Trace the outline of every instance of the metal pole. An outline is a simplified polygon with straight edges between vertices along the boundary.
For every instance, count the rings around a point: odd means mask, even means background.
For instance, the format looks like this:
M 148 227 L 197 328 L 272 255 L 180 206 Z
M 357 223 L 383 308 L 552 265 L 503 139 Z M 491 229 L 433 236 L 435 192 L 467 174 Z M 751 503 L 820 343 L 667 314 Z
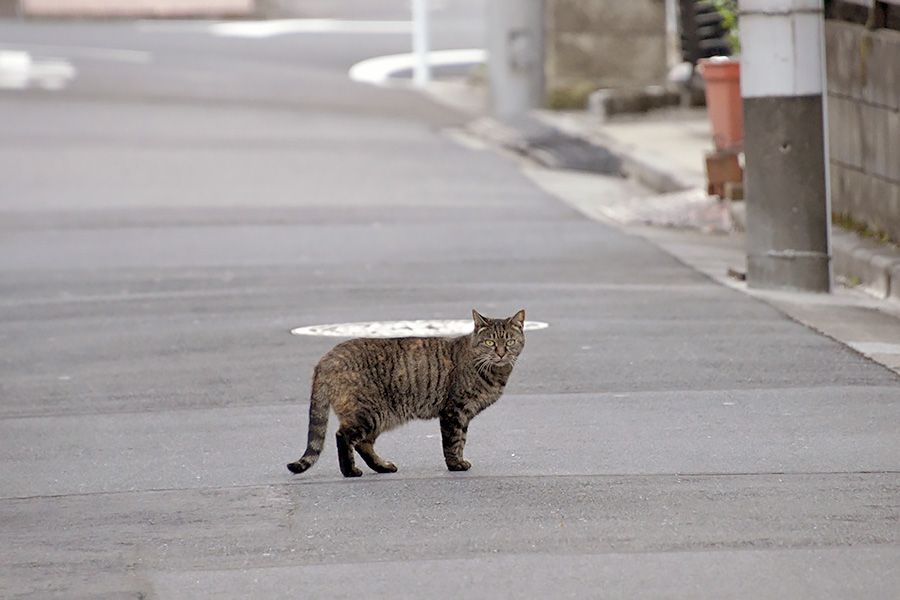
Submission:
M 828 293 L 831 288 L 829 244 L 830 219 L 827 197 L 823 111 L 824 14 L 822 0 L 740 0 L 741 80 L 744 116 L 744 138 L 747 217 L 748 284 L 752 288 L 773 289 L 790 289 Z
M 412 37 L 413 53 L 415 58 L 413 79 L 415 84 L 421 86 L 430 82 L 431 78 L 430 67 L 428 63 L 429 43 L 429 23 L 428 0 L 412 0 L 412 12 L 413 28 Z

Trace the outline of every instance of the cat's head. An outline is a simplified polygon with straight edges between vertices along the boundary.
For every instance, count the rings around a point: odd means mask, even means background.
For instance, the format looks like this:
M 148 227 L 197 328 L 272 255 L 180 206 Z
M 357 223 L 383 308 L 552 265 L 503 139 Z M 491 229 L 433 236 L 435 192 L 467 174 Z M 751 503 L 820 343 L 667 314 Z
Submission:
M 499 365 L 515 364 L 525 345 L 524 325 L 525 313 L 522 309 L 512 317 L 505 319 L 493 319 L 484 317 L 473 309 L 474 329 L 471 338 L 475 364 L 480 367 Z

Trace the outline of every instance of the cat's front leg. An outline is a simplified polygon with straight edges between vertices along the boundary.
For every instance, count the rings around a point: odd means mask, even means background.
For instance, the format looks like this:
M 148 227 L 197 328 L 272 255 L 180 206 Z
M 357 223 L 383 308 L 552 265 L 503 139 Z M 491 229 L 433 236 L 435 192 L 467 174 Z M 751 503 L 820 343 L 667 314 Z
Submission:
M 448 469 L 452 471 L 466 471 L 471 467 L 471 463 L 463 458 L 463 451 L 466 440 L 468 422 L 465 417 L 457 413 L 448 413 L 440 415 L 440 424 L 444 457 Z

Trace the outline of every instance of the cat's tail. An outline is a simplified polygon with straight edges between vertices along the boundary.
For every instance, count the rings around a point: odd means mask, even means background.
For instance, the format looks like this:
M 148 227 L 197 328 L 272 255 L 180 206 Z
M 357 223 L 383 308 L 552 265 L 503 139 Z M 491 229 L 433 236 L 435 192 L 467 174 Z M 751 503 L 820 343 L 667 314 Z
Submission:
M 318 377 L 314 375 L 310 402 L 308 440 L 304 456 L 295 462 L 288 464 L 287 467 L 291 472 L 299 474 L 307 470 L 315 464 L 323 450 L 328 422 L 330 404 L 327 393 L 327 386 L 318 381 Z

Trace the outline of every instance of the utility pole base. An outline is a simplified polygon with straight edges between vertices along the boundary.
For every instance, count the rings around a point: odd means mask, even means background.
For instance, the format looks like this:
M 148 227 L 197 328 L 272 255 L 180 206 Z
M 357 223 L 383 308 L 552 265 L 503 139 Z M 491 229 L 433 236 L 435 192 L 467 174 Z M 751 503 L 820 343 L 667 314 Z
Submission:
M 822 111 L 822 95 L 802 96 L 744 98 L 745 127 L 744 146 L 747 158 L 745 181 L 747 191 L 748 253 L 748 285 L 753 288 L 772 289 L 791 289 L 830 293 L 830 259 L 828 253 L 828 233 L 830 218 L 827 212 Z

